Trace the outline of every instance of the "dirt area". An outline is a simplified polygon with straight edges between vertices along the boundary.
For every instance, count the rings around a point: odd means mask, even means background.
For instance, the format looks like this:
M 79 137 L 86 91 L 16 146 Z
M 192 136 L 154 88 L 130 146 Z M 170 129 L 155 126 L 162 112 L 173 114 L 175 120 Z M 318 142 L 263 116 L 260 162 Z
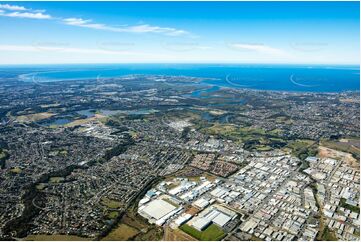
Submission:
M 222 115 L 228 112 L 221 110 L 212 110 L 208 112 L 213 115 Z
M 322 146 L 319 146 L 319 151 L 318 155 L 322 158 L 330 158 L 341 159 L 347 163 L 350 166 L 354 168 L 359 169 L 359 164 L 355 158 L 349 153 L 339 151 Z
M 360 101 L 358 99 L 344 98 L 340 98 L 339 101 L 345 103 L 357 103 Z
M 37 113 L 25 115 L 17 116 L 16 119 L 19 122 L 33 122 L 49 118 L 55 115 L 56 114 L 48 112 L 44 112 L 42 113 Z
M 184 212 L 192 215 L 193 215 L 193 216 L 199 212 L 199 209 L 196 208 L 192 206 L 191 206 Z
M 352 154 L 354 158 L 359 159 L 360 157 L 360 144 L 359 139 L 351 138 L 343 138 L 338 141 L 332 140 L 325 140 L 321 141 L 320 145 L 328 148 Z
M 189 235 L 178 229 L 176 229 L 174 230 L 168 227 L 166 227 L 164 231 L 164 240 L 167 241 L 193 241 L 197 240 L 195 239 Z

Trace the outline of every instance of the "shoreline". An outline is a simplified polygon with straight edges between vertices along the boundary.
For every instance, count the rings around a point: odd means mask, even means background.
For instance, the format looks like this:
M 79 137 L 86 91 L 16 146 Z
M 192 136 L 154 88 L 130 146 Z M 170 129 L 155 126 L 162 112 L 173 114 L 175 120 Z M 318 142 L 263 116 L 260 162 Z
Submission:
M 109 77 L 100 77 L 100 74 L 96 77 L 71 78 L 67 79 L 68 78 L 62 79 L 50 79 L 46 81 L 34 81 L 34 75 L 41 73 L 50 73 L 48 72 L 32 72 L 34 73 L 22 74 L 18 75 L 19 81 L 35 83 L 48 84 L 58 82 L 81 81 L 96 81 L 99 77 L 103 80 L 108 79 L 123 78 L 135 76 L 152 77 L 158 76 L 169 77 L 184 77 L 202 79 L 199 81 L 189 82 L 188 86 L 189 85 L 201 85 L 208 86 L 205 91 L 197 90 L 203 92 L 207 92 L 208 88 L 218 87 L 218 90 L 225 89 L 239 90 L 248 91 L 262 92 L 285 93 L 294 93 L 317 94 L 328 94 L 328 95 L 332 94 L 353 93 L 359 93 L 360 89 L 351 90 L 329 91 L 318 91 L 320 90 L 315 91 L 305 90 L 306 91 L 298 90 L 283 90 L 265 89 L 248 87 L 244 86 L 240 87 L 229 85 L 222 85 L 222 83 L 218 84 L 213 83 L 209 83 L 209 81 L 217 81 L 229 83 L 226 81 L 227 77 L 223 80 L 219 78 L 213 77 L 201 77 L 182 75 L 171 75 L 149 74 L 128 74 Z M 30 76 L 33 75 L 32 80 L 24 80 L 24 76 Z M 66 72 L 64 71 L 53 71 L 55 72 Z

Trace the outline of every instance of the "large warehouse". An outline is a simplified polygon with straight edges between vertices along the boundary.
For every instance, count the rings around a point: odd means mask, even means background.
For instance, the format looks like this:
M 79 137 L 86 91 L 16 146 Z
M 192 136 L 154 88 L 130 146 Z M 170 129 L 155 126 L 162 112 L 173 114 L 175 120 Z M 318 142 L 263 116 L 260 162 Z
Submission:
M 140 215 L 148 219 L 150 223 L 155 223 L 159 224 L 166 220 L 166 218 L 167 218 L 174 214 L 178 210 L 177 207 L 161 199 L 157 199 L 150 202 L 143 206 L 139 207 L 138 211 Z
M 230 210 L 220 206 L 215 205 L 210 207 L 209 207 L 203 211 L 196 217 L 192 220 L 191 219 L 190 225 L 197 229 L 197 230 L 201 231 L 206 228 L 209 224 L 213 223 L 216 224 L 221 227 L 225 226 L 230 220 L 234 219 L 237 215 L 236 213 Z

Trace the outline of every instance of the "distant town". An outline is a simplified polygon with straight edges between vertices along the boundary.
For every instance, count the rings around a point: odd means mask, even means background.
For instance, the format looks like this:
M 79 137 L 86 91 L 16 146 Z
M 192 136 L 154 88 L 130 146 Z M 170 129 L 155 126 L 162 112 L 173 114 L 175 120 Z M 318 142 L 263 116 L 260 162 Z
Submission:
M 0 227 L 0 240 L 230 240 L 345 240 L 358 241 L 360 237 L 360 140 L 360 93 L 351 91 L 335 93 L 268 91 L 226 87 L 216 87 L 202 82 L 203 78 L 182 76 L 148 75 L 131 75 L 115 78 L 104 78 L 49 82 L 23 82 L 16 75 L 8 74 L 0 78 Z

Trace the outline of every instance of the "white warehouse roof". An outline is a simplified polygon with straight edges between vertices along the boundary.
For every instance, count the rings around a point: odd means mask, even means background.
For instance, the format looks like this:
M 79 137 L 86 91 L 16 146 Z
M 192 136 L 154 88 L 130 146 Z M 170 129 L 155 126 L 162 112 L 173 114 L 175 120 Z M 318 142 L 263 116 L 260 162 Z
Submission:
M 155 219 L 158 220 L 171 212 L 176 209 L 176 207 L 169 203 L 165 201 L 160 199 L 156 199 L 146 204 L 142 210 L 142 212 Z
M 213 218 L 212 222 L 213 220 L 213 222 L 221 227 L 223 227 L 227 222 L 231 220 L 231 217 L 228 216 L 223 213 L 219 213 L 215 218 Z
M 199 217 L 201 218 L 197 218 L 197 220 L 195 220 L 192 224 L 193 227 L 198 230 L 201 231 L 211 223 L 211 220 L 208 219 L 204 217 Z

